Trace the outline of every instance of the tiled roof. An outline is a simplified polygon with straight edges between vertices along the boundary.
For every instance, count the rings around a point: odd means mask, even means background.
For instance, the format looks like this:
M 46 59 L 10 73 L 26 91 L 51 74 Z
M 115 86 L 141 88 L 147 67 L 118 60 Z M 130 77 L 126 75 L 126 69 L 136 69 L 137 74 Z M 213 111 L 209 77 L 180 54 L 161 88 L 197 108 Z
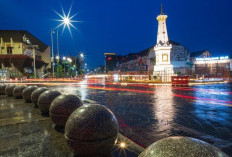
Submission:
M 180 45 L 180 44 L 176 42 L 169 39 L 169 43 L 173 45 Z
M 47 45 L 37 38 L 28 32 L 24 30 L 0 30 L 0 38 L 2 37 L 4 42 L 10 42 L 10 38 L 12 38 L 14 42 L 23 42 L 23 37 L 25 34 L 25 37 L 29 39 L 32 45 L 37 45 L 39 46 L 39 50 L 42 52 L 48 47 Z
M 150 51 L 157 45 L 153 45 L 153 46 L 143 50 L 137 53 L 129 53 L 129 54 L 122 57 L 126 58 L 124 61 L 121 62 L 127 62 L 131 60 L 136 59 L 138 57 L 148 56 Z M 169 44 L 176 45 L 177 46 L 179 46 L 182 45 L 170 39 L 169 40 Z
M 209 51 L 207 50 L 202 50 L 200 51 L 192 52 L 190 53 L 190 57 L 198 57 L 202 55 L 203 53 Z

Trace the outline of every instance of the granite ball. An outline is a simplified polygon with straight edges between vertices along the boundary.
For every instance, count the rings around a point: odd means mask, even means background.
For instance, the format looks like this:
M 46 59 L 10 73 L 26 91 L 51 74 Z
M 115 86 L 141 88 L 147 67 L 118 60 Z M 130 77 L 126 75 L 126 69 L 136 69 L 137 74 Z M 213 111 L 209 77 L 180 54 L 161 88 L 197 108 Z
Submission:
M 17 85 L 11 84 L 9 85 L 7 85 L 5 89 L 5 94 L 9 96 L 13 96 L 13 91 L 16 86 Z
M 228 157 L 227 155 L 217 148 L 203 141 L 188 137 L 176 136 L 174 137 L 169 137 L 158 141 L 154 143 L 144 150 L 139 156 L 140 157 L 189 157 Z
M 0 84 L 0 95 L 5 95 L 6 84 Z
M 52 102 L 57 96 L 61 95 L 61 93 L 57 91 L 49 90 L 48 90 L 44 92 L 39 96 L 38 101 L 38 106 L 40 110 L 43 113 L 47 113 L 45 114 L 49 113 L 49 109 Z
M 65 126 L 65 136 L 67 143 L 74 153 L 75 155 L 83 157 L 92 157 L 103 156 L 110 153 L 117 139 L 118 131 L 118 124 L 116 119 L 113 113 L 106 107 L 101 105 L 90 104 L 86 105 L 80 107 L 73 112 L 70 116 Z
M 16 98 L 21 99 L 22 97 L 23 90 L 28 86 L 23 85 L 21 86 L 16 86 L 13 91 L 13 96 Z
M 25 101 L 26 102 L 30 103 L 31 101 L 31 96 L 33 91 L 37 89 L 37 86 L 29 86 L 24 89 L 22 94 Z
M 67 121 L 67 120 L 73 111 L 75 111 L 78 107 L 82 106 L 82 103 L 78 96 L 73 95 L 69 94 L 71 95 L 61 95 L 57 97 L 53 100 L 49 110 L 49 113 L 52 120 L 56 125 L 56 126 L 60 127 L 64 127 Z
M 40 87 L 38 88 L 32 92 L 31 97 L 32 104 L 33 102 L 36 108 L 37 107 L 38 99 L 41 94 L 46 91 L 49 90 L 48 88 L 44 87 Z

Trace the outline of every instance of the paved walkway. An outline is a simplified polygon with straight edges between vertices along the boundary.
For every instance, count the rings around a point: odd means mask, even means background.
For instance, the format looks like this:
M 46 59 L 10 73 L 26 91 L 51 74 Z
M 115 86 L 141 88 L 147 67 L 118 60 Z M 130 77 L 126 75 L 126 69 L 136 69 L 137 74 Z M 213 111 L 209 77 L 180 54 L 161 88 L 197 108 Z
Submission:
M 33 103 L 24 103 L 24 99 L 15 99 L 11 97 L 0 95 L 0 156 L 5 157 L 52 157 L 56 156 L 65 157 L 70 157 L 74 156 L 73 154 L 67 145 L 63 133 L 58 132 L 54 129 L 54 125 L 51 121 L 49 117 L 42 116 L 40 110 L 33 107 Z M 126 138 L 119 134 L 119 141 L 125 141 L 127 144 L 127 150 L 122 150 L 118 148 L 118 145 L 116 145 L 112 152 L 112 157 L 126 156 L 131 157 L 137 157 L 142 150 L 142 148 L 136 145 L 132 142 Z

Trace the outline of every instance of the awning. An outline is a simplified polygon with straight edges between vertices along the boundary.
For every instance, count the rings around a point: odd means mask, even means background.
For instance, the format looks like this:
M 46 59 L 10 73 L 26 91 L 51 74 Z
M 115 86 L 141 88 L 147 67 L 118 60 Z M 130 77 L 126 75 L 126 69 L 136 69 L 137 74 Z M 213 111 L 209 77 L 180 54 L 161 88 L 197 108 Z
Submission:
M 19 68 L 23 67 L 25 68 L 28 67 L 32 67 L 33 65 L 33 58 L 29 56 L 25 55 L 0 55 L 0 64 L 2 64 L 2 62 L 5 67 L 11 67 L 11 64 L 12 62 L 15 67 L 21 67 Z M 40 69 L 41 67 L 45 65 L 46 66 L 49 64 L 44 62 L 44 61 L 37 59 L 35 59 L 36 65 L 36 69 Z

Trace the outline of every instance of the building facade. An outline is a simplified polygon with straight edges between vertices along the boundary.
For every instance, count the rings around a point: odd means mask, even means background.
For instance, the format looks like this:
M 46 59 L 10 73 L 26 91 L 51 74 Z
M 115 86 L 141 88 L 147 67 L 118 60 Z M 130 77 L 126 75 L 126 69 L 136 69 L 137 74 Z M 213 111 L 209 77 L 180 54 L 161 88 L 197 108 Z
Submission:
M 51 68 L 51 64 L 50 47 L 34 36 L 28 32 L 27 31 L 11 30 L 0 30 L 0 68 L 3 71 L 8 72 L 9 77 L 20 77 L 28 75 L 28 76 L 33 75 L 34 71 L 33 72 L 34 62 L 34 57 L 35 59 L 35 64 L 37 76 L 42 76 L 47 70 L 47 69 Z
M 151 47 L 149 48 L 144 50 L 138 53 L 131 53 L 122 57 L 122 58 L 119 65 L 119 70 L 124 71 L 148 71 L 152 70 L 151 65 L 152 65 L 152 61 L 149 56 L 150 51 L 154 50 L 153 49 L 153 47 Z

